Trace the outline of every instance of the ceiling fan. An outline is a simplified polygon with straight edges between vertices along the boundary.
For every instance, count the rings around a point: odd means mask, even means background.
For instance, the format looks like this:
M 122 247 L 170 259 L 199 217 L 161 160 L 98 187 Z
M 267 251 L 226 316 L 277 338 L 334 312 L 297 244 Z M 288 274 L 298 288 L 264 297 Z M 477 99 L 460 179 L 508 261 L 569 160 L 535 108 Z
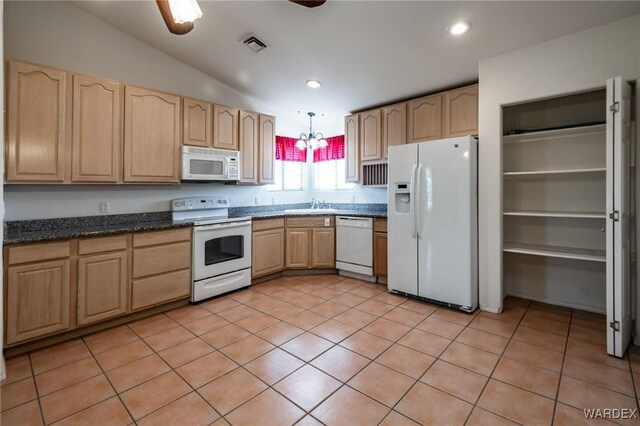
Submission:
M 181 35 L 189 33 L 194 27 L 194 21 L 203 15 L 196 0 L 156 0 L 157 5 L 164 21 L 168 29 L 172 34 Z M 314 8 L 324 4 L 327 0 L 289 0 L 290 2 L 310 8 Z

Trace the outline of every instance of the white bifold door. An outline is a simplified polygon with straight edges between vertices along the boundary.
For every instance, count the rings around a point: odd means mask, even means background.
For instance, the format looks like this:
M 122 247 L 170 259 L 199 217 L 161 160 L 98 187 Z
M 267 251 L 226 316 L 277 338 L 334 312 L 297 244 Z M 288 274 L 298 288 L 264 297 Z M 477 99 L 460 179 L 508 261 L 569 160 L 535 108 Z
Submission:
M 630 279 L 630 214 L 629 191 L 629 157 L 630 149 L 631 91 L 629 84 L 620 77 L 607 79 L 607 122 L 606 127 L 607 185 L 606 198 L 607 218 L 606 222 L 607 248 L 607 284 L 607 353 L 622 358 L 630 341 L 632 325 Z

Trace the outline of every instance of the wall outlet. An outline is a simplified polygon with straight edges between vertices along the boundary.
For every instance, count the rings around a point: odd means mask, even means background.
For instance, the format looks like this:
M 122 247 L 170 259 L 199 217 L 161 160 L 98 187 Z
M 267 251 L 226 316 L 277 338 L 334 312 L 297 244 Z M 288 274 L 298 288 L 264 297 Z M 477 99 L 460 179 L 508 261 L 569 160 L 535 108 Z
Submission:
M 259 203 L 257 195 L 255 198 L 254 196 L 254 204 L 256 205 L 260 204 Z
M 99 205 L 99 209 L 100 213 L 109 213 L 110 211 L 110 202 L 100 202 Z

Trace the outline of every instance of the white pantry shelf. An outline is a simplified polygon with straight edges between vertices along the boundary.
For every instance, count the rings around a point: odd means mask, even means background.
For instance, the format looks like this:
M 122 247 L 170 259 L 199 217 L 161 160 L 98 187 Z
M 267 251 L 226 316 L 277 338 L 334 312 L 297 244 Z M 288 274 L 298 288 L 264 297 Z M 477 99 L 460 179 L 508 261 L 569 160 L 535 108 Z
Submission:
M 595 174 L 600 173 L 604 174 L 606 172 L 606 168 L 586 168 L 584 169 L 567 169 L 557 170 L 535 171 L 520 171 L 504 172 L 503 174 L 505 178 L 532 177 L 550 177 L 560 175 L 572 175 Z
M 597 250 L 583 249 L 568 247 L 548 246 L 544 245 L 521 243 L 505 242 L 503 246 L 503 251 L 506 252 L 532 255 L 559 258 L 581 260 L 597 262 L 606 262 L 606 252 L 603 250 Z
M 591 219 L 605 219 L 607 215 L 603 212 L 571 212 L 549 211 L 504 211 L 502 215 L 509 216 L 538 217 L 574 218 Z
M 565 138 L 575 135 L 590 135 L 596 133 L 600 133 L 604 134 L 606 130 L 606 124 L 597 124 L 595 125 L 570 127 L 562 129 L 546 130 L 534 132 L 509 135 L 503 135 L 502 139 L 504 143 L 517 143 L 530 142 L 547 141 L 550 139 L 556 139 L 560 141 Z

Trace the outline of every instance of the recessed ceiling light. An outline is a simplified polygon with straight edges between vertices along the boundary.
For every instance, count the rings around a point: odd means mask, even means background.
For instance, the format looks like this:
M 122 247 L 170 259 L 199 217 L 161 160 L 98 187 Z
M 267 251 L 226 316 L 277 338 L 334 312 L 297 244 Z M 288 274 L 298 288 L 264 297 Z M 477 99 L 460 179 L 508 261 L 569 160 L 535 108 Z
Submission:
M 450 34 L 455 36 L 465 34 L 469 30 L 471 26 L 468 22 L 462 21 L 454 23 L 449 29 Z
M 306 81 L 307 86 L 311 88 L 318 88 L 322 85 L 321 84 L 320 82 L 316 80 L 311 79 Z

